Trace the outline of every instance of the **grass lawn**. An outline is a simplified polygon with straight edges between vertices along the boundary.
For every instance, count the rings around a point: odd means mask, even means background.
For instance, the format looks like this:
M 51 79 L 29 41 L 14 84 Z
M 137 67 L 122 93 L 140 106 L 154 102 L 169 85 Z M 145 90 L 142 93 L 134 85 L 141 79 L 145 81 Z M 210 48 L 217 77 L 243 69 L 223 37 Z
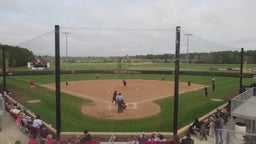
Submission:
M 156 103 L 160 105 L 162 111 L 158 114 L 147 118 L 132 120 L 103 120 L 90 117 L 82 114 L 80 108 L 83 103 L 88 103 L 91 101 L 61 93 L 61 127 L 62 131 L 82 131 L 86 128 L 91 131 L 110 132 L 116 132 L 120 131 L 125 132 L 137 132 L 141 131 L 150 132 L 154 131 L 169 132 L 173 130 L 173 97 L 157 100 Z M 54 83 L 55 79 L 54 75 L 36 75 L 31 76 L 8 76 L 6 80 L 7 82 L 7 87 L 19 94 L 15 99 L 27 108 L 32 110 L 35 114 L 39 114 L 43 120 L 55 127 L 55 92 L 49 90 L 39 86 L 38 84 Z M 179 95 L 179 111 L 178 126 L 180 128 L 193 121 L 195 117 L 200 117 L 219 106 L 228 101 L 227 96 L 239 90 L 239 77 L 216 77 L 216 92 L 209 91 L 209 98 L 205 98 L 202 90 L 201 90 Z M 197 83 L 211 86 L 211 76 L 198 76 L 180 75 L 180 80 L 185 82 L 189 79 L 192 80 L 192 84 Z M 69 80 L 70 81 L 95 79 L 95 74 L 63 74 L 61 77 L 61 81 Z M 127 74 L 126 79 L 145 79 L 160 80 L 162 75 L 150 74 Z M 100 74 L 100 79 L 121 79 L 123 75 L 117 74 Z M 32 104 L 25 102 L 33 99 L 42 99 L 41 103 Z M 30 89 L 29 84 L 30 80 L 34 80 L 36 84 L 36 88 Z M 243 83 L 247 85 L 253 82 L 253 80 L 244 78 Z M 165 75 L 166 80 L 174 80 L 174 75 Z M 210 98 L 214 98 L 223 99 L 223 102 L 215 102 L 210 100 Z

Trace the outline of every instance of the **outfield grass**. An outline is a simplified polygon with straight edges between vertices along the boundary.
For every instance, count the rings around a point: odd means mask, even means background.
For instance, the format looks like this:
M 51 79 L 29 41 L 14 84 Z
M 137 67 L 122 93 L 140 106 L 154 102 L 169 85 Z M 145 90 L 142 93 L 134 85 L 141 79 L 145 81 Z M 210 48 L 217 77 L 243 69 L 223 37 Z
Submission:
M 155 101 L 161 106 L 161 112 L 157 115 L 146 118 L 133 120 L 103 120 L 90 117 L 82 114 L 80 109 L 82 104 L 91 102 L 87 100 L 61 93 L 61 115 L 62 113 L 61 123 L 62 131 L 81 131 L 86 128 L 91 131 L 110 132 L 118 131 L 133 132 L 143 131 L 148 132 L 157 131 L 168 132 L 173 130 L 173 97 L 163 99 Z M 41 116 L 42 119 L 55 127 L 55 94 L 54 92 L 39 86 L 39 84 L 43 84 L 54 83 L 55 79 L 54 75 L 40 75 L 34 76 L 7 76 L 7 87 L 12 90 L 19 91 L 21 96 L 16 99 L 25 106 Z M 209 91 L 209 98 L 205 98 L 202 90 L 201 90 L 179 95 L 179 110 L 178 127 L 180 128 L 193 121 L 195 117 L 200 117 L 219 106 L 228 101 L 227 96 L 239 90 L 239 77 L 216 77 L 216 92 Z M 180 75 L 180 80 L 185 82 L 189 79 L 192 80 L 192 84 L 197 83 L 211 86 L 211 76 L 196 76 Z M 69 80 L 70 81 L 95 79 L 95 74 L 67 74 L 65 75 L 61 75 L 61 81 Z M 160 80 L 162 75 L 148 74 L 126 74 L 126 79 L 145 79 Z M 123 75 L 117 74 L 101 74 L 99 79 L 121 79 Z M 42 103 L 31 104 L 25 102 L 33 99 L 41 99 Z M 34 80 L 36 84 L 36 88 L 30 89 L 29 84 L 30 80 Z M 254 80 L 244 78 L 243 83 L 246 85 L 252 83 Z M 174 80 L 174 75 L 165 75 L 166 80 Z M 223 99 L 223 102 L 215 102 L 210 100 L 210 98 L 214 98 Z

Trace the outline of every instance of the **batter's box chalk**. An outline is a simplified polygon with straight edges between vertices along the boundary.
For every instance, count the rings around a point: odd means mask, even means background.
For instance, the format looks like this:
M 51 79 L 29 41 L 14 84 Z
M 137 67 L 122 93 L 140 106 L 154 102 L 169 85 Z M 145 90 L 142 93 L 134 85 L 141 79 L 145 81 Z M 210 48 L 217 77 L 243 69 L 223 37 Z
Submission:
M 126 103 L 127 105 L 127 109 L 136 109 L 137 107 L 137 103 Z

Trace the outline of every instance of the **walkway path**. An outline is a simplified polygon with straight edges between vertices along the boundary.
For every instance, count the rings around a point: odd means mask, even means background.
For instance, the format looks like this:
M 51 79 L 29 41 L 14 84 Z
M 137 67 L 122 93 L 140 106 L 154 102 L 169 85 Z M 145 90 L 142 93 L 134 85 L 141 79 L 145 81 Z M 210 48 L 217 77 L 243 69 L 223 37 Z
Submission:
M 28 140 L 29 140 L 28 136 L 24 134 L 21 132 L 20 131 L 14 120 L 9 113 L 5 112 L 4 119 L 4 126 L 1 132 L 0 133 L 0 144 L 14 144 L 16 140 L 20 140 L 22 144 L 27 144 Z M 215 139 L 208 136 L 208 140 L 200 140 L 198 136 L 192 135 L 193 140 L 194 138 L 195 144 L 215 144 Z M 127 142 L 114 142 L 114 144 L 127 144 Z M 101 142 L 101 144 L 111 144 L 108 142 Z M 236 140 L 234 144 L 240 144 L 241 142 L 242 141 L 238 142 Z
M 16 140 L 20 140 L 22 144 L 27 144 L 28 140 L 29 139 L 27 135 L 26 135 L 21 132 L 20 131 L 18 127 L 15 122 L 15 121 L 8 112 L 5 112 L 4 119 L 4 123 L 2 131 L 0 133 L 0 144 L 14 144 Z
M 4 116 L 4 125 L 3 129 L 0 133 L 0 144 L 14 144 L 16 140 L 20 140 L 22 144 L 27 144 L 29 138 L 28 137 L 28 136 L 20 132 L 20 131 L 17 125 L 16 125 L 14 120 L 9 113 L 6 112 Z M 208 141 L 203 140 L 201 141 L 196 137 L 193 136 L 192 138 L 195 140 L 195 144 L 214 144 L 214 139 L 210 138 L 208 138 Z M 127 144 L 127 142 L 114 142 L 114 144 Z M 103 144 L 109 144 L 109 142 L 100 142 Z

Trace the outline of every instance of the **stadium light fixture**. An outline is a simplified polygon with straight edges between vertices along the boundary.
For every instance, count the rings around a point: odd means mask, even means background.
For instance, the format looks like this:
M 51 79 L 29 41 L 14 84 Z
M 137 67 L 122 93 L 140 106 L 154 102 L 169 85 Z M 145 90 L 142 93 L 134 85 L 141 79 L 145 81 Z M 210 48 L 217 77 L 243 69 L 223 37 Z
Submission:
M 70 32 L 63 32 L 64 35 L 65 33 L 66 43 L 66 57 L 65 61 L 67 62 L 68 60 L 68 35 L 72 33 Z M 67 67 L 66 69 L 68 69 Z
M 193 34 L 188 33 L 187 34 L 183 34 L 187 37 L 187 45 L 186 58 L 187 62 L 186 60 L 187 64 L 187 70 L 188 70 L 189 56 L 189 37 Z

